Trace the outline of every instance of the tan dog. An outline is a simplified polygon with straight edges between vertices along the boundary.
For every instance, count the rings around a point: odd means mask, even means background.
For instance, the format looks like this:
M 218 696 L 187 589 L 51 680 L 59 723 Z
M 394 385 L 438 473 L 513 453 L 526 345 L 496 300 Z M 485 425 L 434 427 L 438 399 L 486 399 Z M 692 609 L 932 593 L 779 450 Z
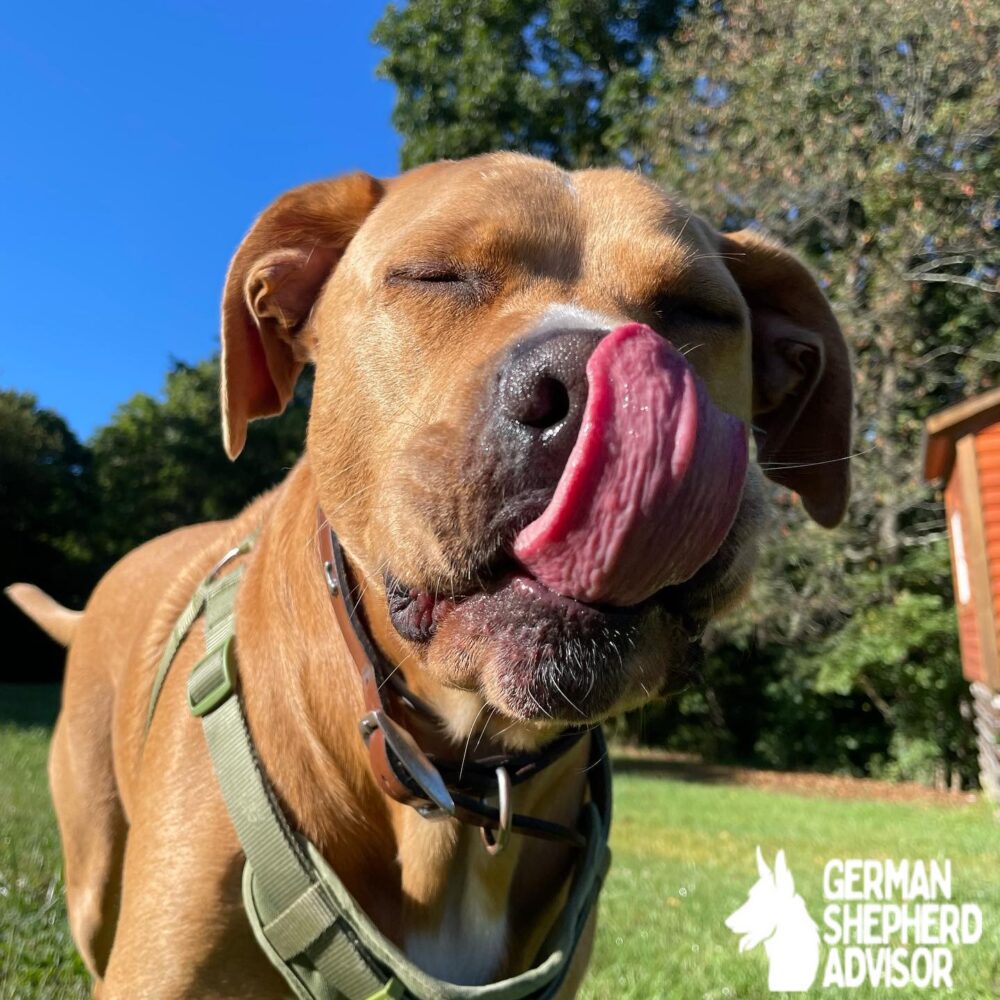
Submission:
M 192 631 L 171 670 L 145 744 L 142 731 L 153 675 L 173 623 L 210 567 L 230 547 L 258 529 L 236 607 L 241 692 L 257 749 L 291 822 L 314 842 L 382 932 L 429 972 L 460 983 L 489 982 L 527 967 L 560 905 L 573 850 L 519 836 L 496 858 L 482 851 L 477 831 L 453 821 L 433 823 L 380 794 L 357 732 L 362 692 L 328 604 L 315 544 L 318 504 L 336 528 L 363 594 L 364 618 L 381 651 L 447 722 L 446 731 L 414 724 L 418 743 L 443 755 L 541 745 L 567 724 L 598 720 L 682 684 L 699 630 L 745 592 L 765 507 L 762 474 L 797 490 L 816 521 L 832 526 L 846 508 L 851 397 L 849 362 L 842 336 L 816 283 L 793 257 L 748 231 L 722 236 L 637 174 L 614 169 L 568 173 L 530 157 L 500 154 L 424 167 L 384 183 L 360 174 L 298 188 L 268 207 L 240 246 L 226 280 L 222 319 L 224 436 L 231 457 L 241 452 L 250 419 L 282 411 L 306 362 L 317 366 L 307 451 L 285 482 L 230 522 L 195 525 L 155 539 L 123 558 L 100 583 L 79 620 L 22 584 L 11 597 L 70 648 L 63 702 L 51 752 L 50 775 L 63 843 L 72 934 L 103 998 L 272 997 L 287 992 L 250 934 L 240 900 L 241 853 L 184 687 L 202 648 L 201 631 Z M 554 595 L 511 560 L 512 540 L 549 505 L 581 431 L 588 360 L 609 329 L 645 323 L 686 355 L 713 407 L 754 427 L 758 448 L 721 544 L 694 575 L 630 604 L 601 576 L 602 601 Z M 583 744 L 516 792 L 519 811 L 572 825 L 584 794 Z M 590 944 L 582 947 L 564 996 L 576 992 Z

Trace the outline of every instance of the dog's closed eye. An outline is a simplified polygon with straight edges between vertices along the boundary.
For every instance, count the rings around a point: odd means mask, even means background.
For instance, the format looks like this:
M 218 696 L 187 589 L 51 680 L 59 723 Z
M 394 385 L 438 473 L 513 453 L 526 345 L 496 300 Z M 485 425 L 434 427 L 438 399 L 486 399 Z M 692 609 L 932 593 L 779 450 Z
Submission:
M 714 303 L 701 299 L 680 297 L 675 294 L 665 293 L 655 297 L 650 304 L 650 310 L 660 323 L 680 324 L 709 324 L 741 330 L 745 321 L 743 314 L 737 307 Z
M 452 265 L 429 263 L 415 263 L 394 267 L 387 274 L 387 281 L 391 283 L 412 282 L 445 283 L 466 281 L 471 277 L 470 273 Z
M 458 296 L 467 301 L 482 301 L 496 285 L 495 279 L 485 272 L 456 262 L 440 261 L 415 261 L 392 266 L 385 274 L 384 283 L 391 288 L 407 288 L 430 294 L 445 294 Z

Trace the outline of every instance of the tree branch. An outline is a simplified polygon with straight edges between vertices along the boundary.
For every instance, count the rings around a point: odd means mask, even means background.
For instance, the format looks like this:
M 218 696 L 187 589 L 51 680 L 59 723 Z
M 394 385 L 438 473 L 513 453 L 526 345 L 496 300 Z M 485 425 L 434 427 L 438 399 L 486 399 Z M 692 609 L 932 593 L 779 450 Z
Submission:
M 866 674 L 860 673 L 857 677 L 857 684 L 864 694 L 869 698 L 886 721 L 891 723 L 893 716 L 893 709 L 891 705 L 882 698 Z
M 911 272 L 905 275 L 903 279 L 909 281 L 949 283 L 975 288 L 986 293 L 995 294 L 1000 290 L 995 285 L 991 285 L 963 275 L 953 275 L 941 273 L 922 274 Z

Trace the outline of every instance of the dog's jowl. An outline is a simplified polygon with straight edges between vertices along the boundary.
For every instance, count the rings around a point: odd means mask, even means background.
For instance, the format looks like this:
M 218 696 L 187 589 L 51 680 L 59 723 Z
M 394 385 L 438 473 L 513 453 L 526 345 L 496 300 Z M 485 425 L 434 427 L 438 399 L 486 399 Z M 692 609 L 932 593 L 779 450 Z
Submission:
M 699 639 L 708 622 L 746 595 L 772 480 L 791 488 L 819 524 L 836 525 L 847 506 L 851 387 L 847 348 L 826 301 L 806 269 L 787 252 L 749 231 L 723 234 L 639 175 L 616 169 L 571 172 L 514 153 L 425 166 L 388 181 L 357 174 L 295 189 L 266 208 L 237 250 L 224 284 L 222 319 L 224 446 L 236 460 L 255 419 L 282 411 L 305 364 L 316 366 L 307 450 L 285 481 L 230 522 L 195 525 L 150 541 L 113 567 L 78 617 L 23 584 L 11 596 L 69 649 L 63 704 L 49 769 L 64 848 L 71 930 L 101 998 L 124 998 L 440 995 L 438 980 L 475 986 L 519 976 L 505 997 L 573 996 L 589 959 L 609 816 L 600 721 L 697 681 Z

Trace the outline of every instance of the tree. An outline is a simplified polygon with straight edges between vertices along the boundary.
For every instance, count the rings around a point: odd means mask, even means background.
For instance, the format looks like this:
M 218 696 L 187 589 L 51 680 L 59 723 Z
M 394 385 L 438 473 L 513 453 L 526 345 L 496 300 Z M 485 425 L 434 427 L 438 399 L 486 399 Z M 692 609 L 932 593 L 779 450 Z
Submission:
M 656 42 L 670 31 L 676 20 L 674 0 L 448 0 L 411 0 L 402 9 L 391 4 L 373 32 L 373 40 L 388 50 L 378 73 L 395 84 L 399 94 L 392 122 L 403 136 L 402 165 L 407 168 L 440 158 L 457 158 L 502 148 L 534 153 L 571 166 L 636 160 L 642 155 L 631 143 L 640 119 L 635 113 L 647 100 L 650 63 L 656 57 Z
M 831 296 L 856 354 L 858 410 L 854 500 L 847 525 L 831 535 L 809 525 L 795 499 L 776 490 L 778 524 L 764 556 L 753 601 L 711 637 L 704 686 L 673 705 L 649 710 L 623 728 L 705 751 L 783 766 L 820 766 L 925 777 L 945 763 L 973 770 L 957 704 L 961 689 L 941 499 L 919 481 L 919 457 L 923 418 L 960 397 L 995 385 L 1000 367 L 997 236 L 1000 231 L 1000 166 L 997 154 L 998 10 L 985 0 L 935 5 L 893 0 L 833 0 L 819 7 L 786 0 L 704 0 L 698 6 L 602 3 L 413 0 L 402 10 L 390 7 L 374 37 L 389 50 L 380 71 L 399 88 L 394 121 L 404 138 L 404 166 L 504 147 L 536 153 L 573 167 L 602 163 L 634 165 L 667 185 L 720 227 L 759 226 L 796 249 L 812 263 Z
M 79 607 L 96 578 L 91 566 L 92 552 L 88 538 L 94 511 L 91 470 L 88 453 L 61 418 L 51 410 L 39 408 L 35 396 L 10 390 L 0 391 L 0 587 L 16 581 L 28 581 L 40 586 L 63 602 Z M 6 600 L 0 600 L 0 630 L 5 638 L 5 654 L 0 679 L 45 680 L 58 676 L 62 652 Z
M 302 453 L 311 391 L 311 371 L 299 382 L 294 399 L 283 417 L 255 422 L 240 460 L 231 464 L 222 449 L 218 390 L 219 366 L 216 358 L 192 366 L 176 361 L 168 374 L 162 401 L 140 393 L 121 406 L 109 424 L 97 431 L 89 445 L 81 445 L 58 414 L 38 407 L 34 396 L 0 390 L 0 586 L 16 581 L 32 582 L 68 606 L 81 609 L 96 582 L 118 558 L 150 538 L 188 523 L 232 517 L 255 497 L 280 481 Z M 63 653 L 6 600 L 0 601 L 0 626 L 14 655 L 5 658 L 0 680 L 53 680 L 62 672 Z
M 960 5 L 919 5 L 901 0 L 837 0 L 819 7 L 782 0 L 732 0 L 724 11 L 705 1 L 683 21 L 669 52 L 657 64 L 648 136 L 653 172 L 720 225 L 759 225 L 803 253 L 817 269 L 854 347 L 857 370 L 856 488 L 848 523 L 833 539 L 824 539 L 788 507 L 780 546 L 768 555 L 766 572 L 744 623 L 760 642 L 812 643 L 811 656 L 788 656 L 804 680 L 822 691 L 863 694 L 894 730 L 892 753 L 917 773 L 943 761 L 972 767 L 972 757 L 957 731 L 959 686 L 947 547 L 939 499 L 921 482 L 919 457 L 923 420 L 934 410 L 995 384 L 1000 367 L 1000 253 L 1000 147 L 997 142 L 998 10 L 984 0 L 968 0 Z
M 109 424 L 95 434 L 92 444 L 95 482 L 101 499 L 96 529 L 102 559 L 107 565 L 135 546 L 157 535 L 189 523 L 232 517 L 252 499 L 281 480 L 303 451 L 312 378 L 301 378 L 294 399 L 283 417 L 255 422 L 240 460 L 232 464 L 222 450 L 218 391 L 219 366 L 216 358 L 192 366 L 177 361 L 167 376 L 163 401 L 139 393 L 120 407 Z

